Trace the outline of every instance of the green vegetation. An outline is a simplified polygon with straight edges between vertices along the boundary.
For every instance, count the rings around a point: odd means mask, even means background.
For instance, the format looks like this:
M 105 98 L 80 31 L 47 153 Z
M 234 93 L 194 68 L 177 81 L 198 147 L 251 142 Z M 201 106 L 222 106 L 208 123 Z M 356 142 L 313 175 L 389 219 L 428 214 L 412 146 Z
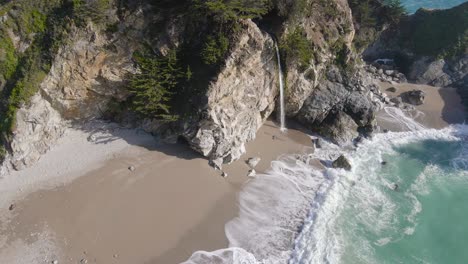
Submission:
M 111 6 L 111 0 L 71 0 L 73 5 L 74 20 L 78 24 L 83 26 L 87 24 L 88 20 L 92 21 L 96 24 L 103 24 L 107 19 L 107 15 L 108 11 Z
M 240 19 L 254 18 L 258 18 L 264 15 L 269 11 L 270 5 L 270 0 L 194 0 L 195 9 L 196 8 L 205 14 L 211 16 L 218 22 L 223 24 L 237 21 Z
M 212 65 L 215 64 L 220 63 L 222 59 L 223 59 L 229 48 L 229 39 L 225 36 L 222 33 L 214 37 L 208 35 L 207 40 L 204 45 L 201 55 L 204 63 L 208 65 Z
M 354 47 L 358 52 L 362 52 L 368 45 L 374 41 L 382 30 L 390 25 L 397 25 L 401 19 L 406 16 L 407 13 L 400 0 L 348 0 L 349 4 L 352 10 L 354 22 L 355 22 L 357 31 L 354 41 Z
M 287 34 L 286 35 L 280 46 L 283 56 L 289 59 L 297 60 L 299 64 L 301 70 L 304 70 L 308 68 L 310 64 L 312 59 L 314 58 L 314 54 L 313 47 L 311 43 L 307 38 L 304 29 L 298 26 L 295 29 Z
M 138 64 L 141 72 L 132 76 L 129 87 L 129 91 L 133 95 L 132 102 L 132 109 L 146 117 L 156 118 L 167 121 L 174 121 L 177 117 L 171 114 L 170 108 L 171 96 L 179 83 L 179 80 L 184 76 L 179 65 L 176 52 L 172 50 L 165 56 L 152 54 L 148 52 L 142 53 L 134 53 L 134 59 Z
M 0 138 L 2 145 L 0 149 L 0 160 L 6 152 L 4 148 L 10 140 L 11 133 L 15 126 L 17 109 L 28 103 L 30 98 L 37 92 L 40 84 L 49 71 L 53 58 L 68 31 L 70 7 L 67 1 L 54 1 L 20 1 L 10 4 L 7 11 L 9 16 L 6 22 L 0 26 L 0 59 L 0 77 L 3 77 L 0 99 Z M 29 42 L 29 47 L 22 53 L 15 50 L 8 31 L 20 37 L 21 41 Z
M 410 49 L 418 55 L 429 56 L 436 56 L 443 58 L 452 57 L 461 54 L 466 53 L 468 48 L 468 2 L 460 6 L 447 10 L 420 10 L 410 20 L 406 21 L 401 25 L 402 31 L 400 38 L 400 42 L 402 46 Z
M 18 60 L 15 49 L 13 43 L 7 33 L 5 29 L 0 28 L 0 91 L 2 87 L 6 80 L 8 80 L 12 76 L 17 66 Z
M 334 60 L 335 64 L 339 66 L 343 69 L 345 69 L 349 67 L 347 66 L 352 66 L 347 64 L 348 53 L 348 49 L 345 42 L 342 38 L 339 38 L 332 46 L 332 53 L 336 55 Z
M 271 5 L 270 0 L 192 0 L 188 1 L 180 0 L 174 1 L 163 0 L 154 2 L 154 11 L 160 13 L 163 19 L 166 14 L 176 12 L 183 15 L 189 22 L 184 29 L 184 40 L 178 47 L 174 47 L 167 55 L 158 54 L 147 49 L 135 54 L 135 62 L 139 65 L 141 72 L 131 77 L 129 88 L 132 95 L 129 104 L 130 109 L 144 117 L 156 118 L 162 121 L 173 121 L 179 118 L 186 118 L 197 114 L 196 108 L 200 105 L 209 83 L 222 67 L 226 57 L 234 42 L 241 25 L 239 23 L 241 19 L 261 17 L 269 11 Z M 153 27 L 156 35 L 165 26 L 166 20 L 162 19 Z

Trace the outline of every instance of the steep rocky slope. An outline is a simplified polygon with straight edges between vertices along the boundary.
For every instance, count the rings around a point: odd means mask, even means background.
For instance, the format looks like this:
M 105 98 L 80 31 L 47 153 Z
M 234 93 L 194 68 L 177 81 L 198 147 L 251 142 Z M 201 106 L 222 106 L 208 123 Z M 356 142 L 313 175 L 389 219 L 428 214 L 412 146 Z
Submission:
M 346 0 L 324 1 L 320 0 L 256 2 L 246 12 L 235 9 L 228 15 L 216 9 L 204 17 L 194 18 L 192 1 L 160 2 L 152 5 L 144 2 L 108 1 L 95 1 L 92 7 L 81 1 L 38 1 L 33 4 L 28 0 L 1 4 L 2 32 L 12 32 L 3 36 L 0 61 L 28 59 L 42 62 L 39 66 L 45 72 L 41 78 L 18 78 L 18 72 L 24 73 L 24 69 L 16 68 L 16 75 L 2 71 L 3 100 L 8 107 L 2 111 L 2 120 L 10 120 L 2 128 L 3 142 L 10 154 L 9 159 L 16 169 L 20 169 L 33 163 L 54 144 L 69 123 L 79 124 L 93 118 L 111 117 L 115 121 L 142 128 L 172 141 L 183 137 L 193 149 L 219 164 L 236 160 L 243 154 L 245 143 L 255 138 L 256 131 L 276 108 L 279 76 L 274 46 L 276 38 L 281 50 L 286 79 L 286 111 L 289 118 L 294 118 L 337 143 L 342 144 L 372 130 L 375 109 L 378 105 L 372 102 L 369 89 L 375 85 L 362 69 L 360 56 L 353 46 L 355 33 L 352 12 Z M 135 52 L 150 51 L 149 63 L 171 63 L 171 54 L 176 54 L 177 61 L 174 67 L 184 73 L 175 77 L 176 82 L 163 109 L 172 115 L 168 121 L 155 116 L 139 115 L 132 106 L 135 95 L 131 88 L 133 76 L 144 76 L 146 68 L 135 59 Z M 60 29 L 49 32 L 46 26 L 23 31 L 12 25 L 19 23 L 17 13 L 33 12 L 32 21 L 37 21 L 37 13 L 44 15 L 43 20 Z M 52 47 L 46 59 L 27 55 L 31 47 L 47 47 L 36 39 L 47 40 Z M 18 79 L 31 87 L 18 102 L 13 100 Z M 52 20 L 58 13 L 63 17 L 59 20 Z
M 380 58 L 389 58 L 394 59 L 397 67 L 406 74 L 410 81 L 417 83 L 443 87 L 449 86 L 458 87 L 468 106 L 468 7 L 468 3 L 464 3 L 448 10 L 432 10 L 420 9 L 413 15 L 405 18 L 397 25 L 386 30 L 377 41 L 364 52 L 365 59 L 371 61 Z

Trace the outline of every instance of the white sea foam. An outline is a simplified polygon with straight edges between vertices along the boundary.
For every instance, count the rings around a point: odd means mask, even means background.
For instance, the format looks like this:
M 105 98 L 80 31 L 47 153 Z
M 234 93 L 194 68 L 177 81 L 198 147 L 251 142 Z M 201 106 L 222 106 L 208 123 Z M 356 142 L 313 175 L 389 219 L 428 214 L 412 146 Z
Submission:
M 423 140 L 440 140 L 457 142 L 468 135 L 468 127 L 463 125 L 452 126 L 442 130 L 426 129 L 416 125 L 407 127 L 413 131 L 401 132 L 392 132 L 375 135 L 373 139 L 363 141 L 356 150 L 350 146 L 342 148 L 329 144 L 309 155 L 299 158 L 293 155 L 285 156 L 272 163 L 272 168 L 266 175 L 260 175 L 246 185 L 239 197 L 240 209 L 239 216 L 226 224 L 226 232 L 231 248 L 212 253 L 196 252 L 186 264 L 205 263 L 260 263 L 265 264 L 288 263 L 340 263 L 349 244 L 344 238 L 344 233 L 354 231 L 341 229 L 343 207 L 347 199 L 353 199 L 361 202 L 353 204 L 359 224 L 363 225 L 365 229 L 382 236 L 371 244 L 364 241 L 353 241 L 360 252 L 355 252 L 358 263 L 373 263 L 371 256 L 373 244 L 384 245 L 402 238 L 384 235 L 390 233 L 396 233 L 394 229 L 398 220 L 395 216 L 399 205 L 387 196 L 389 181 L 379 174 L 384 154 L 395 154 L 394 147 Z M 349 159 L 354 169 L 350 172 L 333 169 L 319 170 L 309 165 L 309 160 L 318 159 L 328 162 L 344 153 Z M 417 223 L 413 221 L 401 235 L 411 235 Z M 414 220 L 421 210 L 416 200 L 410 214 L 414 214 Z M 466 159 L 465 152 L 460 154 L 459 161 L 453 166 L 464 166 Z M 355 224 L 346 227 L 353 229 L 360 228 Z

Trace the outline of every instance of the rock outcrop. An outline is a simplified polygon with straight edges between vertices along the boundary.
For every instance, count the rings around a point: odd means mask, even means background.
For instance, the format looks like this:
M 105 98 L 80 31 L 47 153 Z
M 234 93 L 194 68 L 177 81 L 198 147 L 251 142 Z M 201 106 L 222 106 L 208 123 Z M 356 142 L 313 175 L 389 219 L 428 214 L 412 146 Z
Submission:
M 166 10 L 176 14 L 155 14 L 151 8 L 135 4 L 136 8 L 118 18 L 115 9 L 109 19 L 116 25 L 112 34 L 90 22 L 84 27 L 71 26 L 67 39 L 54 57 L 50 71 L 40 86 L 40 92 L 18 112 L 18 124 L 11 144 L 14 166 L 19 169 L 29 165 L 48 149 L 63 132 L 64 120 L 72 120 L 81 122 L 100 117 L 107 111 L 110 102 L 124 102 L 129 96 L 126 86 L 127 75 L 139 72 L 132 59 L 134 51 L 139 49 L 144 43 L 151 44 L 155 53 L 164 55 L 186 43 L 185 31 L 190 21 L 170 7 Z M 337 144 L 344 144 L 356 138 L 360 133 L 372 131 L 375 110 L 378 105 L 373 102 L 369 88 L 375 87 L 370 74 L 362 68 L 359 56 L 351 47 L 355 33 L 352 14 L 346 0 L 310 2 L 310 10 L 303 10 L 284 22 L 277 34 L 280 42 L 299 27 L 310 47 L 310 60 L 303 65 L 294 57 L 285 57 L 286 81 L 286 114 L 327 137 Z M 182 136 L 193 149 L 209 159 L 219 168 L 223 164 L 239 159 L 245 151 L 245 143 L 254 139 L 257 131 L 274 111 L 278 93 L 278 71 L 274 39 L 251 20 L 238 20 L 235 36 L 228 36 L 234 40 L 219 71 L 203 89 L 201 101 L 190 117 L 168 125 L 160 121 L 148 120 L 134 120 L 133 125 L 141 126 L 146 130 L 163 137 L 167 135 L 174 141 Z M 147 31 L 156 24 L 159 32 Z M 210 31 L 207 25 L 203 30 Z M 203 43 L 196 43 L 203 48 Z
M 425 56 L 415 61 L 410 69 L 409 78 L 417 83 L 441 87 L 452 86 L 459 87 L 464 86 L 468 86 L 468 54 L 454 59 L 437 59 Z
M 64 122 L 59 112 L 52 107 L 48 101 L 44 100 L 40 94 L 34 95 L 29 104 L 19 110 L 16 116 L 16 126 L 13 133 L 13 138 L 10 147 L 12 152 L 10 162 L 16 170 L 21 170 L 33 164 L 38 161 L 42 154 L 48 151 L 63 134 L 65 130 Z
M 333 168 L 341 168 L 349 171 L 353 168 L 352 167 L 348 159 L 343 155 L 340 156 L 340 157 L 335 160 L 332 164 Z
M 372 84 L 358 84 L 366 79 L 361 74 L 349 79 L 342 75 L 339 69 L 335 68 L 329 70 L 325 80 L 321 82 L 319 86 L 307 99 L 297 116 L 298 120 L 327 137 L 331 139 L 334 143 L 341 144 L 348 142 L 358 136 L 358 129 L 366 130 L 366 128 L 372 128 L 377 106 L 370 99 L 368 89 Z
M 278 93 L 278 72 L 276 64 L 276 56 L 274 50 L 274 42 L 270 36 L 260 30 L 253 21 L 247 20 L 242 25 L 243 29 L 238 38 L 237 43 L 228 59 L 224 68 L 209 88 L 207 93 L 208 103 L 202 119 L 197 122 L 194 127 L 189 128 L 184 134 L 193 149 L 213 160 L 221 159 L 225 164 L 238 159 L 245 151 L 244 143 L 254 139 L 257 131 L 274 110 L 276 97 Z
M 306 37 L 313 48 L 314 55 L 308 65 L 304 70 L 295 58 L 286 60 L 286 66 L 287 72 L 286 81 L 287 85 L 286 94 L 286 114 L 291 117 L 297 115 L 303 106 L 306 99 L 310 96 L 321 81 L 322 77 L 325 73 L 328 65 L 333 63 L 337 55 L 337 50 L 346 49 L 346 52 L 350 51 L 355 32 L 354 29 L 351 11 L 346 0 L 337 0 L 324 3 L 313 3 L 310 8 L 313 15 L 304 14 L 299 18 L 299 22 L 287 24 L 283 36 L 287 36 L 291 32 L 298 26 L 303 29 Z M 330 14 L 332 9 L 335 14 Z M 350 60 L 350 56 L 345 60 Z
M 41 86 L 44 95 L 51 104 L 67 119 L 87 119 L 100 117 L 106 109 L 108 104 L 111 100 L 122 101 L 128 96 L 124 81 L 127 75 L 136 72 L 132 58 L 133 50 L 130 45 L 118 45 L 126 42 L 122 41 L 114 43 L 114 50 L 112 51 L 106 47 L 111 41 L 90 23 L 85 29 L 74 28 L 70 34 L 70 45 L 66 45 L 61 48 L 56 56 L 51 69 Z

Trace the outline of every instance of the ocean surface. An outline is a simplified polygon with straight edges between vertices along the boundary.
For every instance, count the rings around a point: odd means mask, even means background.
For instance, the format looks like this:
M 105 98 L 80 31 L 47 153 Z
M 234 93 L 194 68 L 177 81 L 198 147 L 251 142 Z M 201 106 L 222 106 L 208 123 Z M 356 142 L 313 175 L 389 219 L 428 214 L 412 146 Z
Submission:
M 402 4 L 405 6 L 409 13 L 413 13 L 417 11 L 421 7 L 433 9 L 445 9 L 453 7 L 465 2 L 467 1 L 465 0 L 402 0 Z
M 332 144 L 327 144 L 313 152 L 301 155 L 286 155 L 273 162 L 271 170 L 264 175 L 260 175 L 246 185 L 239 196 L 240 215 L 226 224 L 226 234 L 231 247 L 214 252 L 196 252 L 186 263 L 284 264 L 349 264 L 422 263 L 426 264 L 467 263 L 468 257 L 468 181 L 468 125 L 457 125 L 441 130 L 416 128 L 412 131 L 376 134 L 373 139 L 364 141 L 357 149 L 352 146 L 340 148 Z M 346 154 L 354 168 L 350 172 L 338 169 L 319 170 L 308 164 L 313 160 L 318 159 L 327 164 L 342 154 Z

